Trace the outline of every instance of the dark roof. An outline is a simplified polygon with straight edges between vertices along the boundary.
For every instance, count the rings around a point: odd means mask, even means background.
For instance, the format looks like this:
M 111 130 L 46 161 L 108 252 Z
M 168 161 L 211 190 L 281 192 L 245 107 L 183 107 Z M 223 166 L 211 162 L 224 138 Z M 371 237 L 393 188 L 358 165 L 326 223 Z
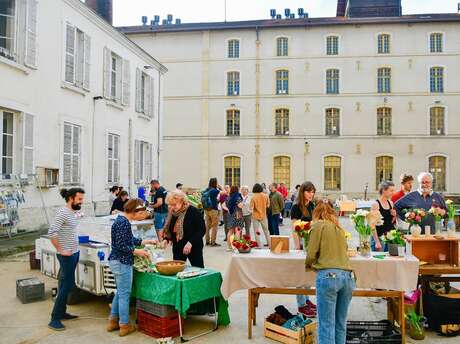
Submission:
M 340 17 L 310 18 L 282 19 L 271 19 L 245 21 L 223 22 L 189 23 L 159 25 L 153 26 L 147 25 L 119 27 L 117 29 L 126 34 L 130 34 L 158 32 L 181 32 L 211 30 L 221 30 L 267 28 L 305 27 L 345 25 L 370 24 L 426 23 L 429 22 L 460 22 L 460 14 L 454 13 L 448 13 L 444 14 L 424 14 L 406 15 L 395 17 L 352 18 Z

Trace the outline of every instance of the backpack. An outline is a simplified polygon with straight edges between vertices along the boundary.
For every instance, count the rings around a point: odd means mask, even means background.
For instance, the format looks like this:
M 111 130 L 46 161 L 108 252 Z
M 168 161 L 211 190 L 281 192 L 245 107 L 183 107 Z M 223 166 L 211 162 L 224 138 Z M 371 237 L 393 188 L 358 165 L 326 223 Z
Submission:
M 201 198 L 201 202 L 204 209 L 207 210 L 208 210 L 213 208 L 213 204 L 211 198 L 211 188 L 208 188 L 202 192 Z

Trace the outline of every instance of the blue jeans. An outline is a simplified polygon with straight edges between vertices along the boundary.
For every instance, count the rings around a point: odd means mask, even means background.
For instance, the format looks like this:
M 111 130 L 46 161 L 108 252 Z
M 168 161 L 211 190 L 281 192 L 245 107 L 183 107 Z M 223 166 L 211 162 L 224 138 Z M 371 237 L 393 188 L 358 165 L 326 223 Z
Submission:
M 115 260 L 111 260 L 109 263 L 111 271 L 114 275 L 117 289 L 114 297 L 112 302 L 112 306 L 110 316 L 112 318 L 119 318 L 119 324 L 129 324 L 130 298 L 132 286 L 133 274 L 133 267 L 130 265 L 123 264 L 119 261 Z
M 154 225 L 156 230 L 162 230 L 164 226 L 165 220 L 168 214 L 169 213 L 161 213 L 155 212 L 154 221 Z
M 51 320 L 56 320 L 60 321 L 66 312 L 67 300 L 69 294 L 75 287 L 75 272 L 79 259 L 79 251 L 70 256 L 63 256 L 57 253 L 57 258 L 60 264 L 60 269 L 59 288 L 57 296 L 54 305 L 51 316 Z
M 299 308 L 305 306 L 309 298 L 307 295 L 296 295 L 297 307 Z
M 380 243 L 382 247 L 382 252 L 388 252 L 389 249 L 387 244 L 381 240 L 380 239 Z M 375 240 L 373 236 L 371 236 L 371 249 L 372 251 L 376 251 L 376 245 Z
M 269 226 L 269 231 L 271 227 L 271 230 L 270 235 L 279 235 L 279 214 L 271 214 L 268 219 L 271 226 Z
M 356 286 L 351 272 L 337 269 L 326 269 L 317 271 L 316 280 L 317 308 L 318 318 L 318 344 L 346 344 L 346 324 L 348 308 L 352 298 L 352 293 Z

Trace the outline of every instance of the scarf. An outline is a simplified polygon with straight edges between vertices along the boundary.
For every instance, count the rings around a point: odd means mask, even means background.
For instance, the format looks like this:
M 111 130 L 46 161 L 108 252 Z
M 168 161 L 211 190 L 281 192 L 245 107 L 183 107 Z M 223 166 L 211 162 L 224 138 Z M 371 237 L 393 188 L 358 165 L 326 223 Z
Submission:
M 189 204 L 184 204 L 183 206 L 178 212 L 170 210 L 165 221 L 164 230 L 165 236 L 168 238 L 172 238 L 172 236 L 175 232 L 176 238 L 177 242 L 178 241 L 182 240 L 184 232 L 183 229 L 184 218 L 189 207 Z M 173 232 L 171 232 L 170 227 L 171 220 L 173 216 L 177 218 L 176 222 L 174 226 Z
M 231 195 L 228 201 L 228 207 L 230 214 L 233 214 L 235 211 L 238 203 L 242 201 L 242 197 L 240 193 L 238 192 L 236 192 Z

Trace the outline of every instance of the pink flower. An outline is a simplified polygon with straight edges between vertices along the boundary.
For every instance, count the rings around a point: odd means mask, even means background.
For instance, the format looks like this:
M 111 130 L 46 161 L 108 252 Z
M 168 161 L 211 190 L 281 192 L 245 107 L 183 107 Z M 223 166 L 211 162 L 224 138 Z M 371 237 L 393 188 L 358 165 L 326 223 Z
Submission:
M 419 222 L 421 221 L 421 217 L 420 216 L 416 216 L 415 219 L 418 223 Z

